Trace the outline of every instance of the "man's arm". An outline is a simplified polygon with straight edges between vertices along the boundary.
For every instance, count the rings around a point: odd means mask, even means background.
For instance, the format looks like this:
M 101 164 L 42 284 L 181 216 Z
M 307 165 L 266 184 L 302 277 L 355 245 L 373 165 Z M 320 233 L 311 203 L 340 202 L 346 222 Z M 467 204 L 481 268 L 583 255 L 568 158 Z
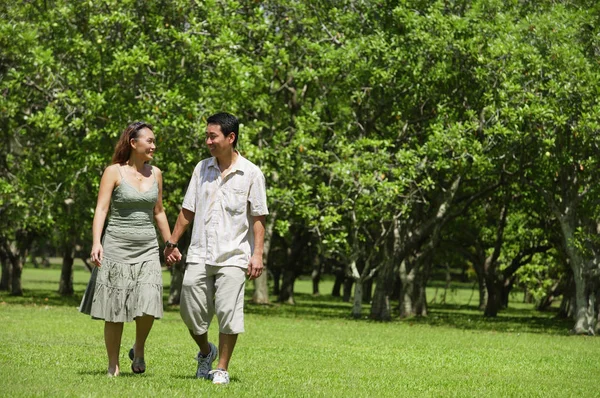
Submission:
M 263 256 L 264 246 L 265 224 L 266 216 L 253 216 L 252 221 L 252 225 L 254 236 L 254 250 L 248 266 L 247 274 L 250 280 L 252 280 L 260 276 L 263 271 Z
M 179 240 L 188 227 L 191 222 L 193 221 L 195 213 L 189 210 L 182 208 L 178 216 L 173 232 L 168 242 L 172 243 L 177 244 Z M 164 251 L 165 259 L 166 257 L 167 264 L 171 265 L 181 260 L 182 256 L 178 248 L 174 247 L 166 247 Z

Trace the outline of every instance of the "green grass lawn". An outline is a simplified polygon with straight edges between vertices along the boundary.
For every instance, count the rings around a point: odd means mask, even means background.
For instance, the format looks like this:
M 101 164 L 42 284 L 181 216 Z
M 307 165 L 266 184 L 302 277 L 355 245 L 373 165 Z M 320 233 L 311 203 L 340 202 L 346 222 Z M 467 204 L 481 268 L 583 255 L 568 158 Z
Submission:
M 89 277 L 88 272 L 77 266 L 74 279 L 76 296 L 66 300 L 56 294 L 59 271 L 55 269 L 25 269 L 23 275 L 24 297 L 12 297 L 0 292 L 0 396 L 13 397 L 58 396 L 78 397 L 139 396 L 176 397 L 181 396 L 302 397 L 307 396 L 365 397 L 452 396 L 533 397 L 598 396 L 596 382 L 600 373 L 600 340 L 594 337 L 570 336 L 567 332 L 572 323 L 554 319 L 553 313 L 537 313 L 527 304 L 514 304 L 495 319 L 484 319 L 476 307 L 470 288 L 456 287 L 449 291 L 445 304 L 431 304 L 427 318 L 380 323 L 367 320 L 368 306 L 364 308 L 364 319 L 354 320 L 349 316 L 351 305 L 330 296 L 331 282 L 325 281 L 322 286 L 323 296 L 312 297 L 309 281 L 298 281 L 296 288 L 297 305 L 246 306 L 246 333 L 240 337 L 230 366 L 231 382 L 229 386 L 217 386 L 194 378 L 196 349 L 181 320 L 176 307 L 166 307 L 165 318 L 156 322 L 149 339 L 146 352 L 147 372 L 141 376 L 132 374 L 127 352 L 134 340 L 134 324 L 126 324 L 121 355 L 122 375 L 117 378 L 107 378 L 102 322 L 78 313 L 76 308 Z M 209 331 L 214 338 L 217 334 L 216 321 Z M 165 285 L 170 281 L 165 272 Z

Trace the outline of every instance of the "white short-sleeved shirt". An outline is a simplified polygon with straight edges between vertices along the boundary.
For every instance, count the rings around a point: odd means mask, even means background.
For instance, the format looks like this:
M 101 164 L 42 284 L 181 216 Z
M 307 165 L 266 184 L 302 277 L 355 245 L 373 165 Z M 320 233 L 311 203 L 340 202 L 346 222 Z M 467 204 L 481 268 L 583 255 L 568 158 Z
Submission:
M 228 175 L 223 179 L 215 157 L 202 160 L 196 165 L 183 202 L 183 208 L 195 213 L 191 240 L 187 255 L 187 262 L 204 262 L 210 265 L 248 267 L 254 247 L 252 216 L 268 215 L 265 178 L 257 166 L 239 154 Z

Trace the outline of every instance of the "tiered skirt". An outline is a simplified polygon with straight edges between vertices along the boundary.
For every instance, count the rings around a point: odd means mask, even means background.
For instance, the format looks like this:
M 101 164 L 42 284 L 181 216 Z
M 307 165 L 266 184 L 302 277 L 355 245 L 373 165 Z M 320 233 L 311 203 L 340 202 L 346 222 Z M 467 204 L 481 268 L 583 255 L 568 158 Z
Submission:
M 101 267 L 94 268 L 79 309 L 83 313 L 90 315 L 96 319 L 100 319 L 110 322 L 129 322 L 140 316 L 149 315 L 157 319 L 163 317 L 163 309 L 162 298 L 163 290 L 161 265 L 157 254 L 155 259 L 133 263 L 125 263 L 111 260 L 105 257 L 102 262 Z

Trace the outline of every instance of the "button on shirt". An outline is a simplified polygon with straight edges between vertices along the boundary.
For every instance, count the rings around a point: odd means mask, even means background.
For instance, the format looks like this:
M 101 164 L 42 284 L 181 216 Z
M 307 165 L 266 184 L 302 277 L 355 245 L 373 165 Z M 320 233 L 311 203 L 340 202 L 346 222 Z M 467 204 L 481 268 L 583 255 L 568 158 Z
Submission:
M 268 215 L 266 199 L 266 187 L 264 175 L 257 166 L 238 154 L 237 159 L 226 176 L 221 179 L 221 172 L 215 157 L 203 160 L 196 165 L 184 199 L 182 207 L 195 213 L 191 241 L 187 256 L 187 262 L 204 262 L 209 265 L 224 266 L 236 266 L 247 268 L 254 248 L 252 216 Z

